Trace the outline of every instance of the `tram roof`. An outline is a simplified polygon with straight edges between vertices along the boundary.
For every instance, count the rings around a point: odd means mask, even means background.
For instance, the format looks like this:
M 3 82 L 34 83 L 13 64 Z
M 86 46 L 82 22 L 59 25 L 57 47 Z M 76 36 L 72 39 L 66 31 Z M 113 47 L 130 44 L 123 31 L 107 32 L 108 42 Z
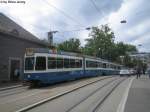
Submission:
M 109 63 L 120 66 L 122 66 L 122 65 L 111 62 L 107 60 L 102 59 L 97 57 L 90 56 L 77 53 L 70 52 L 60 51 L 54 50 L 47 48 L 26 48 L 26 54 L 28 54 L 28 52 L 33 54 L 36 53 L 43 53 L 54 54 L 65 55 L 72 56 L 83 57 L 92 59 L 104 61 L 104 62 Z

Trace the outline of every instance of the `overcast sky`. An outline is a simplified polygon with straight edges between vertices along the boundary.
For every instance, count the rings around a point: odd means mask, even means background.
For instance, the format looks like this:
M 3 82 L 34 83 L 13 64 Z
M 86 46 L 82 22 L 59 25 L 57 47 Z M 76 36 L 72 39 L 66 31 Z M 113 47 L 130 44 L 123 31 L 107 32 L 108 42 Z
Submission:
M 87 27 L 95 26 L 99 26 L 102 24 L 107 24 L 111 27 L 114 32 L 116 37 L 115 41 L 117 42 L 121 41 L 133 44 L 137 46 L 142 43 L 142 47 L 137 47 L 142 51 L 146 51 L 150 52 L 150 0 L 26 0 L 25 4 L 22 3 L 18 4 L 10 4 L 0 3 L 0 12 L 4 13 L 5 15 L 9 17 L 39 38 L 46 38 L 46 33 L 51 30 L 56 30 L 60 32 L 54 35 L 54 42 L 61 42 L 69 38 L 74 37 L 79 38 L 84 46 L 85 42 L 84 39 L 89 38 L 88 35 L 89 31 L 84 30 L 78 31 L 71 31 L 74 30 L 84 29 Z M 125 24 L 121 24 L 120 21 L 125 20 L 128 22 Z M 92 4 L 95 3 L 96 7 Z

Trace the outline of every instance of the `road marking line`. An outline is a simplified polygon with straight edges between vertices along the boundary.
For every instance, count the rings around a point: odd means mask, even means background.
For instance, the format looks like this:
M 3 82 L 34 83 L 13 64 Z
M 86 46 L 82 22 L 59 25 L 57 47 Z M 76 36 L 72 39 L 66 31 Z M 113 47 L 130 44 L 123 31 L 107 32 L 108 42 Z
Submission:
M 130 88 L 131 88 L 132 83 L 135 78 L 134 76 L 130 81 L 126 89 L 121 101 L 120 102 L 120 103 L 117 109 L 117 112 L 124 112 L 125 107 L 128 96 Z

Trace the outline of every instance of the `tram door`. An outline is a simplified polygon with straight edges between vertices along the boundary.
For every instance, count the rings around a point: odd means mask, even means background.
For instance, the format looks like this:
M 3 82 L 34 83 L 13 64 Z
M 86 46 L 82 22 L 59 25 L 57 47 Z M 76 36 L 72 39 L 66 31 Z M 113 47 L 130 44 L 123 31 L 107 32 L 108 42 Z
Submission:
M 10 62 L 10 79 L 14 81 L 15 81 L 19 80 L 20 74 L 20 60 L 15 60 L 11 59 Z

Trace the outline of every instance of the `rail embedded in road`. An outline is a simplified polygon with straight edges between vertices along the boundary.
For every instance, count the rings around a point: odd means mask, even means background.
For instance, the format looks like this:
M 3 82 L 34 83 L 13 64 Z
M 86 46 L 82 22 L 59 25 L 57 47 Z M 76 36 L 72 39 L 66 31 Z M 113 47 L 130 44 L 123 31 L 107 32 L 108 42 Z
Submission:
M 76 110 L 76 107 L 78 103 L 82 104 L 81 103 L 82 103 L 83 100 L 83 104 L 84 103 L 88 103 L 92 100 L 90 100 L 91 96 L 90 95 L 86 96 L 83 91 L 84 91 L 88 88 L 90 87 L 94 87 L 97 84 L 98 87 L 99 87 L 98 85 L 103 83 L 98 83 L 95 84 L 91 84 L 93 85 L 86 86 L 86 89 L 84 88 L 77 90 L 79 91 L 74 91 L 62 96 L 44 103 L 44 104 L 41 105 L 41 104 L 27 110 L 24 111 L 26 111 L 33 112 L 38 110 L 39 112 L 42 111 L 48 111 L 52 110 L 50 111 L 65 112 L 76 112 L 80 110 L 81 110 L 83 109 Z M 87 108 L 88 108 L 90 107 L 90 110 L 89 108 L 88 110 L 88 111 L 91 110 L 91 112 L 92 112 L 96 109 L 97 111 L 97 109 L 104 100 L 105 99 L 110 95 L 108 94 L 111 94 L 116 87 L 122 82 L 124 78 L 116 78 L 118 79 L 113 81 L 107 80 L 108 85 L 106 84 L 106 80 L 105 82 L 105 86 L 100 89 L 99 91 L 97 90 L 97 92 L 103 93 L 101 97 L 100 96 L 100 100 L 98 97 L 98 101 L 95 106 L 91 108 L 92 107 L 88 106 Z M 83 99 L 81 97 L 77 98 L 77 97 L 74 99 L 73 96 L 76 95 L 76 96 L 79 95 L 81 92 L 82 94 L 81 93 L 82 97 L 84 95 L 85 99 L 84 97 Z M 63 103 L 64 104 L 60 103 L 62 105 L 58 105 L 57 101 L 58 102 L 63 102 L 61 101 L 65 102 Z M 84 101 L 84 99 L 86 100 L 87 97 L 89 102 Z M 71 99 L 69 99 L 70 95 L 73 95 Z M 90 93 L 92 96 L 92 98 L 95 94 Z M 70 105 L 71 105 L 73 106 L 71 107 L 72 109 L 71 108 L 70 110 Z M 80 107 L 84 107 L 85 106 L 81 105 Z M 73 101 L 73 104 L 70 104 L 72 101 Z M 44 110 L 47 108 L 49 110 Z M 77 100 L 82 100 L 82 101 L 79 101 Z M 75 101 L 74 103 L 73 98 Z M 72 107 L 74 107 L 75 107 L 75 109 L 73 108 Z M 54 106 L 54 107 L 52 106 L 53 104 Z M 97 94 L 100 95 L 102 94 Z M 57 103 L 57 106 L 54 105 L 56 105 Z M 100 101 L 101 103 L 99 103 Z M 21 112 L 23 112 L 22 110 Z M 83 112 L 84 111 L 80 111 Z M 104 84 L 104 81 L 103 82 Z M 109 81 L 111 82 L 108 82 Z M 104 90 L 101 90 L 102 89 Z M 97 99 L 96 100 L 97 102 Z
M 98 82 L 109 78 L 113 78 L 110 76 L 110 77 L 106 77 L 99 79 L 95 81 L 93 81 L 87 84 L 85 84 L 79 87 L 74 88 L 71 90 L 66 91 L 62 93 L 60 93 L 54 96 L 50 97 L 38 102 L 23 108 L 18 110 L 18 111 L 15 112 L 24 112 L 30 110 L 39 106 L 46 103 L 56 99 L 60 97 L 75 91 L 87 86 Z

